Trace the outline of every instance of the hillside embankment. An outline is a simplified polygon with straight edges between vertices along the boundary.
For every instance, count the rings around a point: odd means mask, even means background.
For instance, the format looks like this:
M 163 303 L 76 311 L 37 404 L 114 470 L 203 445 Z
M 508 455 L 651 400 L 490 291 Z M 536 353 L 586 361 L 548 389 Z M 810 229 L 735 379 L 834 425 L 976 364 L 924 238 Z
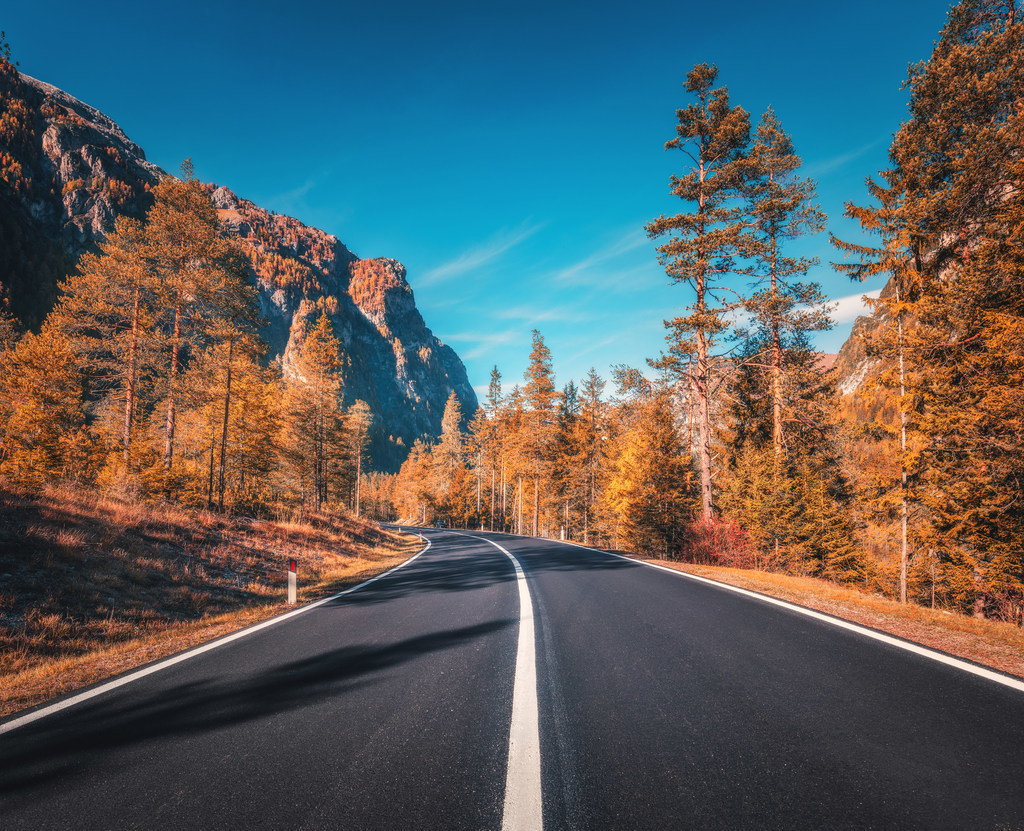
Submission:
M 266 619 L 287 609 L 287 561 L 296 559 L 300 604 L 354 585 L 409 559 L 422 545 L 417 538 L 385 531 L 372 524 L 339 514 L 309 513 L 296 519 L 258 520 L 117 500 L 70 488 L 49 488 L 39 495 L 0 484 L 0 717 Z

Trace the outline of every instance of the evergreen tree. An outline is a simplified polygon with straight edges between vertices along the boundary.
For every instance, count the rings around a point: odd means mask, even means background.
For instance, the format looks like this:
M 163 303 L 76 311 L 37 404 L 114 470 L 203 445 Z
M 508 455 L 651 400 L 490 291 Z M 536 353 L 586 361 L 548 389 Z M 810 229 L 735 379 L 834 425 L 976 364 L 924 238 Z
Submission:
M 1020 300 L 1019 239 L 1021 176 L 1018 147 L 1024 137 L 1021 104 L 1024 85 L 1024 26 L 1018 21 L 1016 2 L 965 0 L 954 7 L 930 59 L 912 68 L 908 84 L 911 93 L 910 116 L 894 139 L 884 186 L 870 185 L 879 207 L 849 209 L 866 227 L 879 230 L 887 244 L 878 252 L 844 245 L 863 259 L 846 267 L 855 275 L 883 269 L 891 272 L 893 288 L 885 305 L 894 326 L 900 388 L 904 495 L 917 477 L 917 495 L 935 536 L 923 541 L 944 553 L 947 564 L 961 563 L 975 583 L 974 614 L 1001 614 L 1024 599 L 1024 573 L 1013 542 L 1024 529 L 1024 513 L 1016 505 L 1022 470 L 1019 392 L 1024 375 L 1024 351 L 1020 347 L 1024 314 Z M 904 544 L 900 580 L 902 597 L 906 597 L 908 565 Z M 905 497 L 902 524 L 908 521 Z
M 799 281 L 818 259 L 788 256 L 784 250 L 784 243 L 824 229 L 825 217 L 811 202 L 814 196 L 814 182 L 794 176 L 801 162 L 771 108 L 762 117 L 748 156 L 749 213 L 754 226 L 756 271 L 763 287 L 746 300 L 745 307 L 752 317 L 755 331 L 762 337 L 768 347 L 766 356 L 758 356 L 771 374 L 772 414 L 772 444 L 776 460 L 782 464 L 785 399 L 784 389 L 788 354 L 792 344 L 804 343 L 806 333 L 828 329 L 831 325 L 820 284 Z
M 503 420 L 501 416 L 504 400 L 502 393 L 501 374 L 497 366 L 494 366 L 490 376 L 487 400 L 485 407 L 487 416 L 487 430 L 483 437 L 485 444 L 485 453 L 489 463 L 491 477 L 490 492 L 490 530 L 495 530 L 495 519 L 496 509 L 500 506 L 502 514 L 502 528 L 504 528 L 504 508 L 505 470 L 502 451 L 504 440 Z M 498 469 L 500 465 L 501 502 L 498 501 L 497 487 L 499 483 Z
M 360 490 L 363 473 L 363 464 L 369 440 L 369 429 L 373 421 L 373 415 L 368 404 L 364 401 L 358 399 L 348 410 L 348 429 L 351 440 L 355 474 L 353 505 L 355 517 L 361 516 Z
M 45 327 L 40 334 L 26 333 L 14 347 L 0 354 L 0 472 L 15 482 L 35 487 L 56 479 L 87 481 L 95 474 L 93 442 L 86 429 L 86 414 L 83 407 L 83 388 L 76 355 L 70 343 L 59 331 Z
M 442 419 L 442 431 L 439 442 L 432 452 L 435 468 L 438 494 L 445 494 L 450 488 L 458 470 L 464 466 L 465 456 L 465 438 L 461 430 L 462 415 L 460 401 L 453 390 L 447 400 Z
M 532 347 L 529 366 L 524 374 L 525 386 L 523 391 L 527 409 L 524 423 L 526 430 L 522 437 L 528 469 L 533 481 L 533 506 L 532 533 L 535 537 L 540 533 L 541 483 L 549 474 L 548 453 L 554 430 L 555 403 L 557 398 L 551 354 L 538 330 L 534 329 L 532 333 Z
M 585 482 L 583 490 L 583 539 L 585 544 L 589 542 L 590 529 L 598 499 L 600 473 L 604 464 L 604 444 L 607 439 L 605 432 L 606 408 L 602 398 L 606 383 L 592 366 L 584 380 L 582 387 L 580 430 L 582 435 L 578 442 L 582 456 L 580 466 Z
M 92 393 L 120 410 L 118 429 L 124 473 L 129 473 L 133 470 L 134 425 L 147 416 L 161 338 L 156 326 L 156 281 L 144 257 L 146 242 L 145 227 L 134 219 L 118 218 L 113 233 L 101 244 L 99 254 L 84 254 L 77 273 L 68 277 L 61 287 L 62 298 L 47 319 L 48 325 L 58 328 L 69 340 L 76 352 L 81 368 L 89 374 Z
M 727 88 L 713 88 L 718 74 L 716 67 L 700 63 L 688 74 L 685 89 L 696 97 L 696 102 L 677 111 L 676 137 L 665 144 L 666 148 L 681 150 L 691 162 L 688 173 L 671 179 L 672 193 L 693 205 L 693 211 L 672 216 L 660 216 L 645 227 L 651 238 L 670 236 L 668 241 L 658 246 L 659 259 L 674 282 L 687 284 L 695 296 L 686 314 L 667 322 L 671 353 L 661 364 L 688 382 L 696 399 L 699 436 L 698 455 L 701 489 L 701 517 L 708 522 L 714 517 L 712 493 L 712 402 L 715 379 L 715 347 L 728 327 L 726 314 L 739 305 L 741 298 L 724 282 L 731 275 L 748 273 L 744 259 L 755 250 L 740 203 L 745 167 L 743 155 L 749 142 L 749 116 L 742 108 L 730 106 Z
M 689 518 L 689 507 L 686 495 L 686 469 L 689 465 L 682 453 L 682 447 L 667 394 L 662 392 L 641 400 L 635 410 L 635 418 L 626 433 L 617 440 L 618 447 L 604 496 L 617 519 L 618 537 L 624 545 L 636 552 L 664 557 L 676 557 L 682 532 Z
M 341 406 L 340 345 L 333 333 L 327 314 L 323 311 L 314 325 L 308 330 L 296 357 L 293 374 L 285 381 L 285 411 L 287 415 L 285 446 L 304 502 L 310 500 L 318 511 L 328 499 L 339 462 L 346 457 L 346 436 L 343 410 Z
M 21 336 L 22 332 L 22 328 L 19 321 L 12 315 L 2 303 L 0 303 L 0 355 L 8 349 L 13 347 Z
M 166 411 L 163 465 L 168 470 L 172 467 L 180 374 L 184 367 L 187 345 L 203 332 L 203 318 L 230 294 L 239 282 L 240 259 L 235 249 L 220 233 L 217 214 L 202 184 L 193 176 L 190 161 L 182 165 L 183 179 L 167 177 L 152 190 L 155 201 L 147 216 L 146 233 L 147 249 L 145 255 L 158 280 L 160 304 L 168 331 L 166 383 Z

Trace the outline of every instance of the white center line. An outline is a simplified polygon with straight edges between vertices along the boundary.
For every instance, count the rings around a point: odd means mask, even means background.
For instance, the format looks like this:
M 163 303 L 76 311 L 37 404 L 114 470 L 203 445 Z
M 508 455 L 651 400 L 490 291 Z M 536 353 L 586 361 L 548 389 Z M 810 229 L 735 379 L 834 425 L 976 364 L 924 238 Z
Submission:
M 500 545 L 485 538 L 465 535 L 492 545 L 510 558 L 515 569 L 519 594 L 520 618 L 509 741 L 509 749 L 502 831 L 542 831 L 543 826 L 536 663 L 533 605 L 524 571 L 515 556 Z

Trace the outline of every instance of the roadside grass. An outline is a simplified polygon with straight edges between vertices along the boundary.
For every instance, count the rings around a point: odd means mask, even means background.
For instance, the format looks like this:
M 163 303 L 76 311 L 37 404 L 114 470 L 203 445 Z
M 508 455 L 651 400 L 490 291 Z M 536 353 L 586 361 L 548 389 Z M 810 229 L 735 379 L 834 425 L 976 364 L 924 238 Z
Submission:
M 0 716 L 4 716 L 260 621 L 285 611 L 287 560 L 296 558 L 300 604 L 345 589 L 409 559 L 422 545 L 417 538 L 385 531 L 367 522 L 328 513 L 307 515 L 300 521 L 256 520 L 122 501 L 66 487 L 50 488 L 38 495 L 0 484 Z
M 959 614 L 899 602 L 820 579 L 741 569 L 690 564 L 630 555 L 642 560 L 779 598 L 896 636 L 1024 679 L 1024 629 L 1005 622 L 976 619 Z

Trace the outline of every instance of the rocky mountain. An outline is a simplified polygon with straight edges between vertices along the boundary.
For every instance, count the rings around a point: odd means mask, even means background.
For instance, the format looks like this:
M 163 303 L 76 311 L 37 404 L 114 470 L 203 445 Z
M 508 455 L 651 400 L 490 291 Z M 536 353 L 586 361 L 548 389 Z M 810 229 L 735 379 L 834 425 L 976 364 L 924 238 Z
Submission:
M 393 259 L 360 259 L 335 237 L 290 217 L 271 213 L 221 187 L 207 185 L 224 227 L 241 240 L 250 256 L 266 325 L 263 335 L 269 346 L 268 360 L 278 360 L 287 374 L 309 323 L 326 310 L 343 350 L 343 378 L 347 401 L 366 400 L 374 414 L 370 451 L 375 469 L 396 470 L 417 437 L 439 435 L 445 403 L 452 390 L 459 397 L 464 413 L 473 414 L 478 402 L 458 355 L 430 332 L 417 309 L 404 266 Z M 151 203 L 150 190 L 165 173 L 151 162 L 109 117 L 55 87 L 19 73 L 10 63 L 0 61 L 0 298 L 26 325 L 37 326 L 56 300 L 57 284 L 84 251 L 91 249 L 112 228 L 117 214 L 142 216 Z
M 869 354 L 869 347 L 876 333 L 885 322 L 885 310 L 878 310 L 871 314 L 858 317 L 854 323 L 850 335 L 839 351 L 832 367 L 837 383 L 837 390 L 843 395 L 850 395 L 858 390 L 879 364 L 879 358 Z M 880 295 L 883 299 L 891 297 L 895 291 L 891 279 L 883 288 Z

